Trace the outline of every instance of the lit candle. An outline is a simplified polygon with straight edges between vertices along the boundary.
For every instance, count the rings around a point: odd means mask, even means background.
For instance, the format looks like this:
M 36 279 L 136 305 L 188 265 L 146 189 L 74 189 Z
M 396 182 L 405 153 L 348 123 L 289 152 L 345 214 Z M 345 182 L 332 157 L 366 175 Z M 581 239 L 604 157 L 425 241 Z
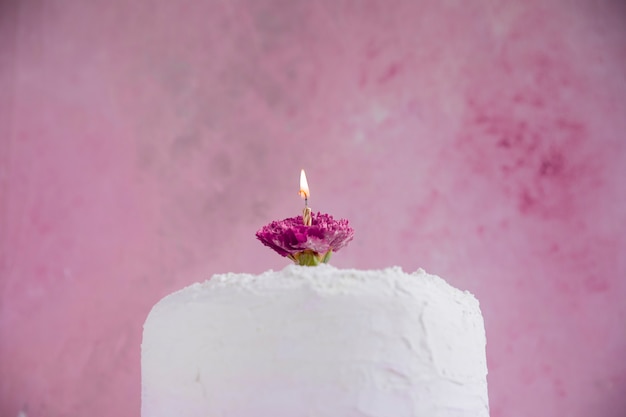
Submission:
M 304 200 L 305 204 L 303 211 L 303 217 L 302 215 L 303 224 L 307 226 L 311 226 L 312 219 L 311 216 L 311 210 L 308 206 L 308 200 L 310 193 L 306 176 L 304 169 L 302 168 L 300 178 L 300 189 L 299 193 Z
M 318 212 L 313 214 L 308 206 L 308 200 L 310 193 L 304 169 L 300 177 L 300 189 L 299 193 L 306 203 L 302 215 L 272 222 L 257 231 L 256 235 L 259 240 L 282 256 L 287 257 L 299 265 L 313 266 L 323 263 L 327 263 L 333 253 L 344 247 L 352 240 L 354 232 L 346 219 L 335 220 L 331 215 Z

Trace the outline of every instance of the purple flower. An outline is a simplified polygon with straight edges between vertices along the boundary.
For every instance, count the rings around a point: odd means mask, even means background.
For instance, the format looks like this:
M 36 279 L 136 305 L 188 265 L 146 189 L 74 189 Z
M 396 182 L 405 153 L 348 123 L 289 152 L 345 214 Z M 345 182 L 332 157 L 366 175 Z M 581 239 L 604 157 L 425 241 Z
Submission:
M 335 220 L 330 214 L 318 213 L 312 215 L 311 227 L 304 225 L 301 216 L 293 217 L 278 221 L 274 221 L 257 231 L 256 236 L 263 244 L 273 249 L 282 256 L 286 256 L 298 263 L 309 265 L 327 261 L 331 253 L 337 251 L 345 246 L 353 239 L 354 232 L 347 219 Z M 299 258 L 307 258 L 306 261 Z

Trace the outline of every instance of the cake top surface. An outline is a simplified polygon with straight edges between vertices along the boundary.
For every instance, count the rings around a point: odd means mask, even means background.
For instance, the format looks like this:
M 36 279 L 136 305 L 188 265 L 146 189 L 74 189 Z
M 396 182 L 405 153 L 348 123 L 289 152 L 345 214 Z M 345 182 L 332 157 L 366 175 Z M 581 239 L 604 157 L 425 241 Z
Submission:
M 218 274 L 203 283 L 195 283 L 165 297 L 159 304 L 179 303 L 187 301 L 200 301 L 211 298 L 213 294 L 236 293 L 248 293 L 255 296 L 272 296 L 279 292 L 307 289 L 321 296 L 349 295 L 358 296 L 391 296 L 415 298 L 441 298 L 455 302 L 466 308 L 475 309 L 479 307 L 478 301 L 471 293 L 457 289 L 438 276 L 429 274 L 422 269 L 407 274 L 398 266 L 377 270 L 341 269 L 328 265 L 313 267 L 290 265 L 279 271 L 269 270 L 259 275 L 240 273 L 232 273 Z

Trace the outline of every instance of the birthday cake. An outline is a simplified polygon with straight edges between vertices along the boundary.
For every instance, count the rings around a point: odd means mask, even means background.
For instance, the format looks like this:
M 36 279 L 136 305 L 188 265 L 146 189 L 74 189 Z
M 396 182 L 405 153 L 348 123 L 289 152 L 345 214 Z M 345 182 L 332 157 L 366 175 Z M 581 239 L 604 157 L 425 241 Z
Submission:
M 288 417 L 305 416 L 328 417 L 484 417 L 489 415 L 486 377 L 485 332 L 478 301 L 470 294 L 453 288 L 440 278 L 420 270 L 410 275 L 397 268 L 374 271 L 342 270 L 326 265 L 311 267 L 292 265 L 280 271 L 258 275 L 236 274 L 217 275 L 205 283 L 192 285 L 166 297 L 154 306 L 145 324 L 142 348 L 142 417 L 206 416 L 251 417 Z
M 328 214 L 311 212 L 307 204 L 310 195 L 305 175 L 302 170 L 300 192 L 306 203 L 302 216 L 271 222 L 255 234 L 262 243 L 296 264 L 277 272 L 270 271 L 260 275 L 238 274 L 217 275 L 203 284 L 195 284 L 166 297 L 154 306 L 145 323 L 142 347 L 142 417 L 488 417 L 488 406 L 484 325 L 478 302 L 471 294 L 457 290 L 440 278 L 421 271 L 408 275 L 398 267 L 377 271 L 342 270 L 326 265 L 332 255 L 352 241 L 354 232 L 345 219 L 336 220 Z

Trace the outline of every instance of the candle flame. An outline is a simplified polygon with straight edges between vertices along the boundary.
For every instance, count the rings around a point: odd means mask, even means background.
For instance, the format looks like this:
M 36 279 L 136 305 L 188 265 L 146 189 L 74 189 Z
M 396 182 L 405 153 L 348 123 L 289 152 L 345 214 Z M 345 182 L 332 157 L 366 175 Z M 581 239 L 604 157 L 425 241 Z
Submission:
M 300 189 L 299 193 L 302 198 L 306 200 L 310 197 L 310 193 L 306 176 L 304 169 L 301 170 L 300 179 Z

